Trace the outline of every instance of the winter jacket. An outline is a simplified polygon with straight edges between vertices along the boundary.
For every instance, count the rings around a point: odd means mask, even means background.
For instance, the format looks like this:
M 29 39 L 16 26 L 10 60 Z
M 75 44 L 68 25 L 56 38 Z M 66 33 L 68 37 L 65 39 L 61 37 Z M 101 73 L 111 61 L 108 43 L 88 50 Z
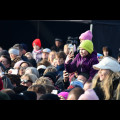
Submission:
M 93 69 L 93 65 L 98 63 L 97 54 L 98 53 L 94 51 L 92 54 L 90 54 L 87 56 L 83 58 L 84 57 L 81 57 L 80 53 L 77 54 L 73 61 L 69 60 L 67 64 L 65 62 L 65 68 L 67 72 L 71 73 L 77 71 L 79 75 L 81 72 L 88 73 L 89 75 L 89 79 L 87 80 L 92 80 L 92 79 L 94 76 L 98 71 Z
M 36 61 L 37 64 L 41 59 L 42 57 L 42 50 L 40 49 L 41 50 L 35 51 L 33 49 L 32 53 L 33 57 Z
M 62 77 L 63 76 L 63 72 L 65 69 L 64 64 L 60 65 L 57 65 L 56 70 L 57 68 L 57 74 L 61 76 Z

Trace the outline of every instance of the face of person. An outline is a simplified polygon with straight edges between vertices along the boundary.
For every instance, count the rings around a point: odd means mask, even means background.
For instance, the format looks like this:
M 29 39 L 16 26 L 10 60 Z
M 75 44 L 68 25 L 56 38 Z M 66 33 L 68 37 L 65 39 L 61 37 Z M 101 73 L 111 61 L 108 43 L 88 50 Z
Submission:
M 85 77 L 82 75 L 78 75 L 77 81 L 78 79 L 78 81 L 81 80 L 83 81 L 84 84 L 87 80 L 86 77 Z
M 81 48 L 80 49 L 80 53 L 81 57 L 85 57 L 89 54 L 85 49 Z
M 108 56 L 108 51 L 104 51 L 103 54 L 104 56 Z
M 56 57 L 57 62 L 57 66 L 58 65 L 64 64 L 65 60 L 62 58 L 60 58 Z
M 58 47 L 59 47 L 63 44 L 59 41 L 55 41 L 55 45 Z
M 105 80 L 110 72 L 110 71 L 106 69 L 102 70 L 104 69 L 100 69 L 98 72 L 98 73 L 100 80 L 101 81 Z
M 13 60 L 18 56 L 10 53 L 10 57 L 12 61 Z
M 42 55 L 42 59 L 48 59 L 48 57 L 49 53 L 43 52 Z
M 0 57 L 0 62 L 7 68 L 11 67 L 9 66 L 11 65 L 7 63 L 7 59 L 3 57 Z
M 24 75 L 25 71 L 28 66 L 28 64 L 26 63 L 24 63 L 20 66 L 19 73 L 20 76 Z
M 67 56 L 69 54 L 69 50 L 67 46 L 65 46 L 64 48 L 64 52 Z
M 53 52 L 49 54 L 49 58 L 52 63 L 55 58 L 55 54 Z
M 83 88 L 86 92 L 86 90 L 91 88 L 92 84 L 93 83 L 85 83 Z
M 32 56 L 28 54 L 29 55 L 25 55 L 28 59 L 32 59 Z
M 32 85 L 32 82 L 30 82 L 28 77 L 27 76 L 23 76 L 22 78 L 21 76 L 21 85 L 26 86 L 28 87 Z
M 38 45 L 34 44 L 33 45 L 34 50 L 37 50 L 35 51 L 40 50 L 40 47 Z
M 120 64 L 120 57 L 118 57 L 118 61 Z

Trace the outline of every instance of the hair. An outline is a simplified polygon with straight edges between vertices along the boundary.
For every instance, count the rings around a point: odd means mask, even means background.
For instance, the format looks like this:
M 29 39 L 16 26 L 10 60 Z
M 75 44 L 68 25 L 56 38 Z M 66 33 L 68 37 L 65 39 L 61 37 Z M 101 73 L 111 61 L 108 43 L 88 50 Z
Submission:
M 59 51 L 56 56 L 56 57 L 61 58 L 63 58 L 65 60 L 66 59 L 66 55 L 63 51 Z
M 1 92 L 3 93 L 7 93 L 8 95 L 13 94 L 15 94 L 14 90 L 9 88 L 5 88 L 7 89 L 2 89 Z
M 55 58 L 56 58 L 57 52 L 53 50 L 49 53 L 48 60 L 50 63 L 50 56 L 53 52 L 55 54 Z M 52 60 L 52 62 L 53 62 L 53 61 Z
M 73 95 L 75 97 L 75 101 L 76 99 L 77 101 L 80 96 L 81 95 L 84 93 L 84 89 L 80 87 L 76 87 L 74 88 L 69 92 L 68 97 L 69 99 L 69 96 Z
M 47 84 L 42 85 L 45 87 L 46 91 L 46 93 L 51 93 L 53 89 L 54 91 L 56 89 L 55 86 Z
M 49 67 L 47 67 L 43 74 L 44 75 L 49 72 L 57 72 L 57 69 L 55 67 L 51 66 Z
M 30 70 L 29 74 L 30 73 L 35 74 L 39 79 L 39 73 L 37 69 L 38 68 L 32 67 L 28 67 L 25 71 L 25 75 L 26 73 L 26 71 Z M 27 72 L 27 74 L 28 74 L 28 73 Z
M 5 55 L 1 55 L 0 57 L 4 57 L 7 61 L 8 62 L 6 63 L 11 65 L 11 60 L 9 56 Z
M 36 83 L 33 83 L 33 85 L 38 84 L 44 85 L 49 84 L 47 85 L 52 85 L 51 81 L 46 77 L 42 77 L 44 76 L 41 77 L 34 82 Z
M 13 86 L 15 83 L 17 87 L 18 86 L 19 86 L 21 81 L 20 78 L 20 76 L 19 75 L 9 74 L 5 74 L 5 76 L 9 78 Z
M 25 75 L 21 76 L 21 80 L 23 77 L 28 77 L 28 80 L 32 82 L 33 83 L 39 78 L 34 74 L 30 74 L 32 73 L 28 74 L 23 74 Z
M 23 46 L 20 44 L 16 44 L 12 47 L 14 48 L 18 48 L 21 52 L 23 50 Z
M 105 100 L 109 100 L 112 96 L 111 95 L 111 91 L 113 91 L 113 86 L 114 88 L 113 84 L 113 80 L 116 79 L 120 79 L 120 73 L 115 73 L 110 70 L 108 71 L 110 71 L 108 75 L 104 81 L 102 82 L 101 82 L 100 86 L 103 91 L 105 96 Z M 114 96 L 116 100 L 120 100 L 120 82 L 119 82 L 115 91 L 115 96 Z M 92 81 L 92 89 L 96 87 L 99 79 L 98 72 L 94 77 Z
M 41 61 L 37 63 L 37 67 L 41 65 L 47 66 L 45 67 L 51 66 L 51 63 L 47 60 L 43 59 L 45 60 L 41 60 Z
M 111 50 L 108 46 L 104 46 L 102 49 L 103 53 L 104 51 L 108 51 L 108 55 L 111 56 L 112 55 L 112 51 Z
M 33 56 L 31 52 L 27 52 L 25 55 L 25 56 L 30 55 L 33 59 Z
M 31 85 L 27 90 L 27 91 L 31 91 L 35 92 L 39 94 L 46 94 L 46 90 L 44 86 L 39 84 L 37 85 L 38 84 L 34 85 Z

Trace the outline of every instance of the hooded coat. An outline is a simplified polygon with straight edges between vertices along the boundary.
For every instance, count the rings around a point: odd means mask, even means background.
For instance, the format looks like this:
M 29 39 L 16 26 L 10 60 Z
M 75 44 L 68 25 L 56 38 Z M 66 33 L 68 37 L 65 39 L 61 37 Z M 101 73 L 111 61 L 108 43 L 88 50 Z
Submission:
M 87 56 L 83 58 L 84 57 L 81 57 L 80 53 L 77 54 L 73 61 L 69 60 L 67 64 L 66 63 L 64 64 L 65 66 L 66 71 L 70 73 L 77 71 L 79 75 L 82 71 L 84 73 L 88 73 L 89 75 L 89 79 L 87 80 L 92 80 L 92 79 L 94 76 L 98 71 L 93 69 L 93 65 L 98 63 L 97 54 L 96 50 L 95 52 L 94 50 L 92 53 Z

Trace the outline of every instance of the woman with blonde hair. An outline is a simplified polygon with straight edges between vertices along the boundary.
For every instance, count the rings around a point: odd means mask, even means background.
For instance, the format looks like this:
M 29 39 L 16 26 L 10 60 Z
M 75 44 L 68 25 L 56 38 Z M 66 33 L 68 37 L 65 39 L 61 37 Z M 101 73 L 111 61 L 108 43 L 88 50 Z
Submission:
M 56 53 L 57 55 L 56 51 L 52 51 L 49 53 L 48 60 L 51 64 L 52 65 L 54 66 L 54 59 L 56 59 Z
M 89 98 L 88 95 L 87 95 L 89 93 L 91 92 L 92 93 L 94 92 L 95 94 L 93 95 L 99 98 L 99 100 L 120 100 L 120 66 L 117 60 L 111 57 L 106 57 L 102 59 L 98 64 L 94 65 L 93 66 L 94 69 L 99 70 L 97 74 L 95 76 L 92 81 L 92 89 L 93 90 L 89 89 L 87 91 L 87 94 L 86 94 L 85 92 L 83 95 L 81 95 L 79 99 L 82 100 L 86 99 L 88 100 L 93 98 L 91 97 L 90 99 L 90 94 L 89 94 Z

